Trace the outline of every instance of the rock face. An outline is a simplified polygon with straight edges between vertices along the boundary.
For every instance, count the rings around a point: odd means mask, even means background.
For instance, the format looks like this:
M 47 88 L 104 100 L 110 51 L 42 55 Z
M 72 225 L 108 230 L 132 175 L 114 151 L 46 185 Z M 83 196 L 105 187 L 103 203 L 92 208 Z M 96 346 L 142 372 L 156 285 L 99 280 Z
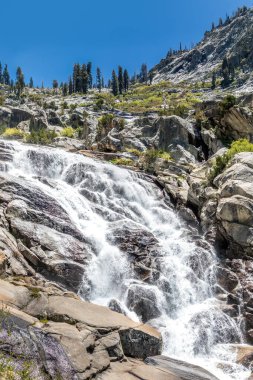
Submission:
M 253 63 L 252 56 L 249 52 L 252 41 L 252 25 L 253 13 L 252 9 L 247 10 L 242 9 L 236 16 L 226 20 L 223 25 L 215 28 L 211 32 L 206 32 L 203 40 L 191 50 L 180 51 L 176 54 L 169 52 L 166 58 L 162 60 L 158 65 L 153 68 L 154 80 L 156 82 L 167 80 L 178 82 L 178 81 L 189 80 L 198 81 L 211 75 L 209 74 L 222 63 L 223 58 L 228 57 L 236 67 L 240 61 L 239 56 L 245 57 L 245 70 L 250 72 Z M 245 74 L 245 79 L 248 77 Z
M 65 380 L 79 380 L 90 379 L 109 368 L 111 363 L 122 359 L 127 355 L 137 358 L 145 358 L 150 355 L 160 354 L 162 346 L 160 334 L 150 327 L 133 322 L 121 314 L 115 313 L 106 308 L 83 302 L 71 293 L 65 294 L 53 286 L 45 287 L 45 283 L 40 283 L 40 287 L 35 287 L 28 281 L 21 286 L 16 286 L 8 282 L 0 280 L 0 300 L 2 304 L 0 323 L 1 327 L 1 360 L 3 368 L 6 359 L 9 365 L 19 375 L 29 361 L 29 375 L 39 380 L 55 379 L 59 377 Z
M 217 218 L 219 222 L 219 231 L 225 238 L 229 245 L 227 251 L 233 256 L 237 255 L 239 257 L 247 256 L 252 256 L 253 242 L 252 244 L 253 234 L 252 230 L 253 222 L 253 205 L 252 201 L 253 197 L 252 189 L 253 173 L 253 153 L 240 153 L 232 160 L 230 167 L 215 180 L 216 185 L 220 187 L 220 198 L 217 210 Z

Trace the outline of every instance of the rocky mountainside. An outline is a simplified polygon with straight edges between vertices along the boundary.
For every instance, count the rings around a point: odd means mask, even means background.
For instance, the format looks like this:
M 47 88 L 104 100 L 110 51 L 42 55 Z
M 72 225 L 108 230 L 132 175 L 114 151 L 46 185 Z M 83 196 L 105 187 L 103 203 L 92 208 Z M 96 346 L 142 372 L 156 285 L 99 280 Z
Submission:
M 189 51 L 180 51 L 176 54 L 168 53 L 167 57 L 161 61 L 158 65 L 153 68 L 154 80 L 156 82 L 167 80 L 174 82 L 190 80 L 195 82 L 200 81 L 210 81 L 213 72 L 217 72 L 218 77 L 220 71 L 223 59 L 226 57 L 236 70 L 236 86 L 240 88 L 246 81 L 248 86 L 252 85 L 253 53 L 252 54 L 253 32 L 253 9 L 246 10 L 242 9 L 236 16 L 228 19 L 221 25 L 206 33 L 202 41 Z

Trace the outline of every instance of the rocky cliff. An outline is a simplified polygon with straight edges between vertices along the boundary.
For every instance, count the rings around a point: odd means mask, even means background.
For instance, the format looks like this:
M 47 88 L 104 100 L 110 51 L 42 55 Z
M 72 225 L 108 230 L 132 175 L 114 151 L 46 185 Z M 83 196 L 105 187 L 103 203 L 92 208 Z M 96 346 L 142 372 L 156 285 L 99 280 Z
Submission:
M 154 81 L 157 82 L 167 80 L 174 82 L 190 80 L 194 82 L 202 80 L 210 81 L 213 72 L 217 72 L 217 76 L 219 76 L 222 62 L 225 57 L 232 63 L 237 71 L 236 77 L 237 79 L 237 86 L 241 86 L 246 82 L 245 86 L 252 86 L 252 69 L 253 65 L 252 48 L 252 33 L 253 9 L 243 9 L 236 16 L 229 18 L 221 25 L 206 33 L 202 41 L 196 45 L 193 49 L 185 51 L 181 51 L 175 54 L 169 52 L 166 58 L 161 60 L 159 64 L 153 68 L 152 72 L 154 76 Z

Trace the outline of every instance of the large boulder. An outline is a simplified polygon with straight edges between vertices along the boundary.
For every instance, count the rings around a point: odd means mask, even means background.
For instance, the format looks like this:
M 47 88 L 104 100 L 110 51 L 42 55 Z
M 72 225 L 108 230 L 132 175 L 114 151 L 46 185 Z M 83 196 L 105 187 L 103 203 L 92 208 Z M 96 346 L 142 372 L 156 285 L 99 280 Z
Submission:
M 161 335 L 151 327 L 135 322 L 120 314 L 103 307 L 84 302 L 77 297 L 70 293 L 64 293 L 48 283 L 35 286 L 25 281 L 22 287 L 0 280 L 0 299 L 2 306 L 0 322 L 1 327 L 0 331 L 1 341 L 0 347 L 1 355 L 0 362 L 5 370 L 4 362 L 8 362 L 18 374 L 29 361 L 28 374 L 40 380 L 47 380 L 48 378 L 45 372 L 53 378 L 60 377 L 67 380 L 83 380 L 95 377 L 109 368 L 111 363 L 122 360 L 126 354 L 134 358 L 144 359 L 151 355 L 160 355 L 162 348 Z
M 230 165 L 220 176 L 215 179 L 215 183 L 220 189 L 220 197 L 216 215 L 218 222 L 218 227 L 220 235 L 224 238 L 228 245 L 227 253 L 232 257 L 252 256 L 253 240 L 253 194 L 252 190 L 253 176 L 253 153 L 240 153 L 235 156 Z

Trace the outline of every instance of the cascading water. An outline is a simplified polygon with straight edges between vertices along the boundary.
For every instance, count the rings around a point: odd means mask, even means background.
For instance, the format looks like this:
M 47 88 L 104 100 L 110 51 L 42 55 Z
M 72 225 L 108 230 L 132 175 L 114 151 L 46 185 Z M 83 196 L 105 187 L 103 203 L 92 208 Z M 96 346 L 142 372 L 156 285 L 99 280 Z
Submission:
M 10 175 L 24 177 L 31 187 L 36 186 L 56 200 L 67 213 L 73 224 L 90 244 L 92 257 L 84 276 L 83 285 L 80 289 L 79 294 L 92 302 L 104 305 L 113 304 L 133 319 L 146 321 L 156 327 L 162 332 L 164 340 L 164 354 L 200 364 L 210 370 L 220 379 L 245 379 L 250 375 L 245 369 L 232 363 L 233 357 L 226 349 L 225 343 L 241 341 L 240 332 L 234 320 L 222 312 L 217 301 L 212 294 L 212 286 L 215 281 L 214 269 L 217 260 L 215 253 L 207 243 L 193 237 L 176 215 L 172 208 L 165 203 L 163 194 L 155 185 L 141 174 L 129 171 L 79 155 L 69 153 L 56 149 L 33 147 L 12 142 L 14 148 L 13 161 L 6 167 Z

